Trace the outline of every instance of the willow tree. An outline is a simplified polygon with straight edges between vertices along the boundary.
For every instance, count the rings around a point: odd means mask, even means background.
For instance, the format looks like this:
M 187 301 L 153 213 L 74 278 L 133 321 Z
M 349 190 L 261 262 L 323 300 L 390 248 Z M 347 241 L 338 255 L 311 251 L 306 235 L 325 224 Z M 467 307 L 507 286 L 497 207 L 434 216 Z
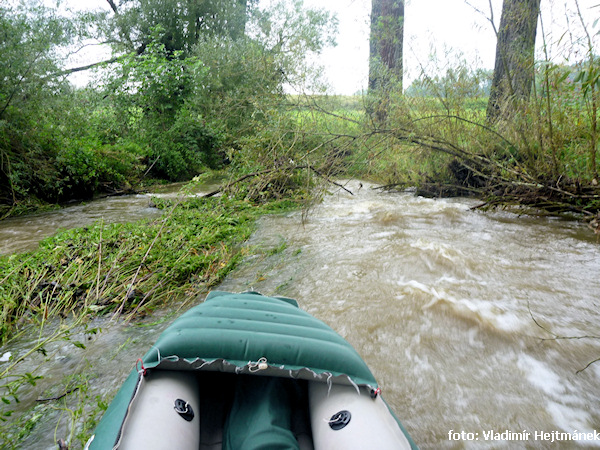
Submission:
M 540 0 L 503 0 L 500 28 L 496 30 L 497 38 L 495 65 L 490 95 L 487 108 L 487 119 L 494 122 L 502 115 L 510 115 L 513 111 L 515 101 L 525 100 L 529 97 L 534 80 L 534 56 L 538 17 L 540 13 Z
M 370 36 L 369 83 L 369 91 L 379 97 L 379 103 L 374 107 L 375 117 L 379 120 L 384 120 L 387 115 L 387 109 L 389 102 L 389 96 L 392 90 L 402 91 L 403 63 L 404 17 L 404 0 L 372 0 Z

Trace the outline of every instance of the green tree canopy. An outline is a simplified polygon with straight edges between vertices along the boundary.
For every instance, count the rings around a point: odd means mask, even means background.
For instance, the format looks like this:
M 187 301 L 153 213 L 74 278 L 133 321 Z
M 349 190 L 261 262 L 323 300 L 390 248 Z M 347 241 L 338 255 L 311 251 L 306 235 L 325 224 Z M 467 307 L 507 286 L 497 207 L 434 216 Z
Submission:
M 187 179 L 210 167 L 219 166 L 226 156 L 230 162 L 278 114 L 286 105 L 285 87 L 305 85 L 319 78 L 311 71 L 310 56 L 332 41 L 336 23 L 329 13 L 304 8 L 301 1 L 282 1 L 263 9 L 257 7 L 257 0 L 107 0 L 111 10 L 86 12 L 68 11 L 63 17 L 58 0 L 55 9 L 44 5 L 43 0 L 32 0 L 0 6 L 0 49 L 3 63 L 0 67 L 0 205 L 16 205 L 21 199 L 36 198 L 53 202 L 92 196 L 100 191 L 121 191 L 146 176 L 175 180 Z M 78 68 L 64 68 L 68 56 L 89 43 L 84 40 L 92 37 L 98 42 L 110 45 L 113 53 L 111 60 Z M 67 74 L 94 66 L 100 69 L 93 87 L 78 90 L 68 83 Z M 243 157 L 252 159 L 252 150 Z
M 33 1 L 26 6 L 22 4 L 15 8 L 11 8 L 0 5 L 0 52 L 2 59 L 0 66 L 0 120 L 5 118 L 11 108 L 16 108 L 25 101 L 29 102 L 57 86 L 58 81 L 50 76 L 58 71 L 61 64 L 59 49 L 72 43 L 78 30 L 73 23 L 64 17 L 59 17 L 54 10 L 43 6 L 39 1 Z
M 122 50 L 142 53 L 151 41 L 152 29 L 159 26 L 164 30 L 160 41 L 168 52 L 182 51 L 188 55 L 194 46 L 203 35 L 238 38 L 244 35 L 249 12 L 258 0 L 107 0 L 114 14 L 105 21 L 104 29 L 113 45 Z

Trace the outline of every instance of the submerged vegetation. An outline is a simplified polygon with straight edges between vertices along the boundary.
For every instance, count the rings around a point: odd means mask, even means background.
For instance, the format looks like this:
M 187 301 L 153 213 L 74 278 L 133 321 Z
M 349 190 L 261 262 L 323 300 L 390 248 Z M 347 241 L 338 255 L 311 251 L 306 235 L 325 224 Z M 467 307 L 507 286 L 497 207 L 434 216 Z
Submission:
M 259 215 L 291 207 L 294 203 L 288 200 L 261 205 L 220 197 L 207 199 L 197 198 L 182 198 L 177 203 L 155 200 L 165 211 L 161 219 L 127 224 L 105 224 L 101 222 L 86 228 L 65 231 L 42 242 L 39 250 L 31 254 L 17 254 L 0 260 L 0 273 L 4 274 L 0 284 L 1 320 L 0 338 L 5 341 L 18 329 L 28 322 L 38 323 L 48 318 L 75 316 L 93 313 L 140 315 L 157 307 L 186 298 L 195 298 L 220 281 L 241 256 L 241 245 L 249 236 L 253 229 L 254 219 Z

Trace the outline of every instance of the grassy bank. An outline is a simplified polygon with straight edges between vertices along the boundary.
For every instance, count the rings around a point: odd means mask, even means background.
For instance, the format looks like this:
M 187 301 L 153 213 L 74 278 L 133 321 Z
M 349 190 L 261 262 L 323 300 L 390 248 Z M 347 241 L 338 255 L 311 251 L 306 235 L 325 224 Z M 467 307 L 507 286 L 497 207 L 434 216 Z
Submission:
M 156 201 L 165 214 L 158 220 L 126 224 L 108 224 L 98 223 L 90 227 L 66 231 L 41 243 L 39 251 L 0 258 L 0 337 L 4 342 L 28 324 L 42 325 L 44 320 L 59 316 L 64 317 L 83 314 L 111 313 L 144 314 L 153 309 L 183 295 L 194 296 L 219 282 L 235 265 L 241 255 L 241 244 L 252 232 L 255 220 L 259 215 L 294 207 L 294 201 L 281 201 L 258 205 L 243 201 L 221 197 L 208 199 L 196 198 L 184 198 L 178 201 Z

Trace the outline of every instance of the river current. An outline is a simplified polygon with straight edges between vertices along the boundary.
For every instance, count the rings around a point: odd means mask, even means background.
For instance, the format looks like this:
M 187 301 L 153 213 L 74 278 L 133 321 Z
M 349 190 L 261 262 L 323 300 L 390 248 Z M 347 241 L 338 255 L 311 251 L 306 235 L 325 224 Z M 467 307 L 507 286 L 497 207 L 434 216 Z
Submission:
M 334 188 L 303 222 L 301 212 L 263 217 L 248 245 L 256 250 L 218 288 L 231 291 L 256 290 L 268 295 L 295 297 L 302 308 L 330 325 L 353 345 L 372 369 L 387 401 L 420 448 L 575 448 L 600 447 L 600 440 L 583 440 L 583 434 L 600 430 L 600 362 L 583 369 L 600 355 L 600 278 L 600 246 L 591 232 L 576 222 L 520 216 L 506 212 L 484 213 L 470 209 L 478 202 L 466 199 L 426 199 L 407 193 L 381 193 L 365 183 L 349 182 L 346 186 L 353 194 Z M 98 324 L 106 330 L 89 342 L 83 356 L 73 357 L 69 349 L 53 348 L 58 367 L 46 371 L 46 380 L 80 368 L 84 359 L 92 364 L 94 376 L 88 383 L 92 393 L 115 392 L 127 373 L 176 313 L 165 310 L 146 320 L 145 326 Z M 55 448 L 48 437 L 54 426 L 49 422 L 32 437 L 31 448 Z M 569 433 L 579 441 L 551 442 L 559 433 Z M 31 398 L 41 395 L 32 389 Z
M 249 262 L 223 284 L 222 289 L 236 291 L 250 289 L 297 298 L 305 310 L 331 325 L 357 348 L 382 385 L 384 396 L 421 448 L 564 448 L 568 446 L 600 446 L 600 441 L 550 443 L 552 437 L 542 433 L 600 431 L 600 363 L 577 373 L 600 354 L 598 339 L 546 339 L 600 334 L 600 249 L 592 234 L 580 224 L 558 220 L 521 217 L 506 212 L 484 213 L 470 210 L 477 201 L 449 199 L 424 199 L 408 193 L 383 193 L 351 183 L 347 186 L 355 195 L 340 190 L 325 199 L 302 225 L 299 212 L 287 217 L 265 217 L 249 245 L 287 247 L 280 254 Z M 520 433 L 523 440 L 486 441 L 490 431 Z

